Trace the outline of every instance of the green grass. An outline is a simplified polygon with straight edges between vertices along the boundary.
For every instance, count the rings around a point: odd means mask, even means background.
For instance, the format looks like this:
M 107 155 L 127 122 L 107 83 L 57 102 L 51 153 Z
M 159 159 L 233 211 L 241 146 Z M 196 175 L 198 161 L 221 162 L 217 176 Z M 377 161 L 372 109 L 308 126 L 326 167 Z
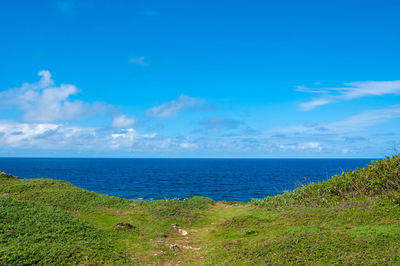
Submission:
M 255 214 L 232 218 L 220 225 L 214 230 L 212 241 L 220 243 L 215 246 L 213 253 L 216 255 L 210 258 L 208 262 L 218 264 L 223 257 L 226 264 L 309 264 L 317 263 L 328 264 L 340 263 L 351 264 L 370 263 L 368 264 L 400 263 L 400 222 L 400 206 L 376 206 L 370 205 L 364 209 L 352 208 L 337 209 L 333 208 L 310 208 L 286 211 L 275 213 L 253 211 Z
M 0 265 L 61 264 L 107 264 L 172 265 L 176 264 L 193 265 L 249 265 L 276 264 L 280 265 L 337 264 L 400 264 L 400 208 L 399 191 L 400 156 L 377 160 L 369 166 L 334 177 L 325 182 L 305 186 L 290 192 L 263 199 L 254 199 L 249 203 L 215 202 L 205 197 L 196 197 L 182 201 L 178 200 L 136 201 L 107 196 L 78 188 L 66 182 L 47 179 L 18 179 L 0 171 Z M 177 224 L 189 234 L 182 235 L 170 225 Z M 131 228 L 115 227 L 120 222 L 132 224 Z M 177 245 L 178 249 L 170 249 L 168 245 Z

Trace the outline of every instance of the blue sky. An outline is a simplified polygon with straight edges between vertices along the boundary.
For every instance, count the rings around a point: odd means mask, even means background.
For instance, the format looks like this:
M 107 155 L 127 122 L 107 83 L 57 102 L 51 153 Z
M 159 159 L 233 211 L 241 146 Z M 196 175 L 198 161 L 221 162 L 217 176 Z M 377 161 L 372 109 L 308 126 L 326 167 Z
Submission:
M 0 156 L 97 157 L 253 157 L 261 158 L 354 157 L 375 158 L 393 154 L 400 145 L 399 133 L 400 125 L 400 1 L 115 1 L 63 0 L 25 1 L 1 1 L 0 9 Z

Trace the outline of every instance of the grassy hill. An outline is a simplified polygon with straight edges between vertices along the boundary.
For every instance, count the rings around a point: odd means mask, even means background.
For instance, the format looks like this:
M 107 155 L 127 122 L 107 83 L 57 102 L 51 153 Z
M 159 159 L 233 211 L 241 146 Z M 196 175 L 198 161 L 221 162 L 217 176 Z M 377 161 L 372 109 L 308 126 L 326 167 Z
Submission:
M 196 197 L 182 201 L 176 200 L 136 201 L 108 196 L 78 188 L 66 182 L 47 179 L 18 179 L 0 171 L 0 265 L 19 264 L 141 264 L 190 265 L 209 264 L 228 265 L 261 264 L 400 264 L 400 156 L 395 156 L 374 162 L 365 168 L 335 176 L 325 182 L 305 186 L 277 196 L 253 200 L 248 203 L 215 202 L 208 198 Z

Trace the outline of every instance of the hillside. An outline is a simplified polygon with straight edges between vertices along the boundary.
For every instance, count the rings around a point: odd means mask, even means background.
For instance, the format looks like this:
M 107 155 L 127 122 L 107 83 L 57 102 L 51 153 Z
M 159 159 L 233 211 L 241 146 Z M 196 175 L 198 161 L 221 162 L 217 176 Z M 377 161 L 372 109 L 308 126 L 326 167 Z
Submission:
M 400 264 L 400 156 L 378 160 L 365 168 L 347 172 L 317 184 L 311 184 L 277 196 L 253 200 L 249 203 L 215 202 L 208 198 L 196 197 L 182 201 L 176 200 L 136 201 L 108 196 L 78 188 L 66 182 L 47 179 L 18 179 L 0 171 L 0 265 L 17 264 L 158 264 L 173 265 L 224 264 L 228 265 L 259 264 Z

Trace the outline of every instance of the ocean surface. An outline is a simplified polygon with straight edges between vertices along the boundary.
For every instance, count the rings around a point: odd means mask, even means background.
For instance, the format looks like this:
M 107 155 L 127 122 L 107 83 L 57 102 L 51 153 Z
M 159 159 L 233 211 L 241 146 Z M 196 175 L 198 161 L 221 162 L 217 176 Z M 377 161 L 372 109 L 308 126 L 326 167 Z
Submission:
M 197 196 L 204 196 L 217 200 L 240 201 L 248 201 L 254 198 L 261 198 L 281 193 L 286 190 L 290 190 L 307 183 L 323 181 L 335 174 L 339 174 L 350 169 L 360 168 L 370 163 L 371 159 L 109 159 L 75 158 L 0 158 L 0 169 L 7 173 L 15 175 L 21 178 L 37 178 L 42 177 L 63 180 L 67 181 L 79 187 L 105 194 L 132 199 L 143 200 L 174 198 L 182 199 Z

